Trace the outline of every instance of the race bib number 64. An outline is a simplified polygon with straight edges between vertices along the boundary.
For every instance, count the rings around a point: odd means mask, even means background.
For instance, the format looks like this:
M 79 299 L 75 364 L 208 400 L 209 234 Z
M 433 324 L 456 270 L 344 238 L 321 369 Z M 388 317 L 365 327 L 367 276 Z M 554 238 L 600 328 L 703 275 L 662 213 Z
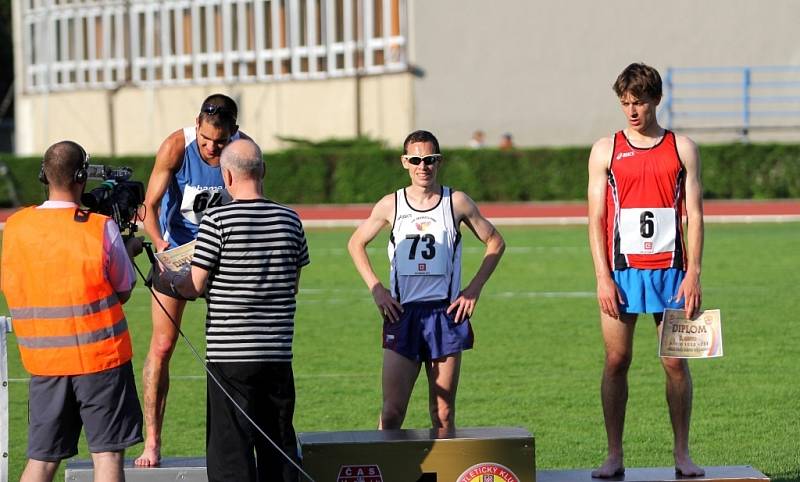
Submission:
M 209 208 L 216 207 L 226 203 L 231 200 L 230 196 L 225 189 L 216 189 L 200 188 L 192 186 L 186 186 L 184 189 L 183 197 L 180 211 L 183 217 L 194 224 L 199 224 L 205 211 Z
M 671 208 L 628 208 L 620 210 L 619 230 L 620 234 L 620 253 L 625 254 L 652 254 L 673 251 L 675 247 L 676 225 L 675 210 Z

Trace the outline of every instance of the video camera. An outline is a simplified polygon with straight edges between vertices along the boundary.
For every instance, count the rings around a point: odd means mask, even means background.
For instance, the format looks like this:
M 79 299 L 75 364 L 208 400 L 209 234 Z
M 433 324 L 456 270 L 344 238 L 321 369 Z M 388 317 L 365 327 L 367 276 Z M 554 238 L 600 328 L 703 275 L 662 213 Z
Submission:
M 116 222 L 124 238 L 132 237 L 137 230 L 136 223 L 138 208 L 144 201 L 144 186 L 142 182 L 129 180 L 133 173 L 132 169 L 128 167 L 112 167 L 104 165 L 88 165 L 87 170 L 87 178 L 91 180 L 99 180 L 103 181 L 99 186 L 81 195 L 81 201 L 90 211 L 109 216 Z

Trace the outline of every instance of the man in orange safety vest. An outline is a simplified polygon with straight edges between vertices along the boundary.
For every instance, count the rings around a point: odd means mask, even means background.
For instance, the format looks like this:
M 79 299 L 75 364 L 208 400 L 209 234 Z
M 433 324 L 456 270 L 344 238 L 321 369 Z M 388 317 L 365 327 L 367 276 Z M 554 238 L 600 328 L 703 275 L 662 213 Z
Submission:
M 141 251 L 141 242 L 134 238 L 125 244 L 116 224 L 108 217 L 79 209 L 79 201 L 86 184 L 88 156 L 81 146 L 71 141 L 62 141 L 51 146 L 45 153 L 39 178 L 49 188 L 48 199 L 42 205 L 23 209 L 9 218 L 4 229 L 0 286 L 10 308 L 23 365 L 31 375 L 29 387 L 29 425 L 28 462 L 20 481 L 52 481 L 61 460 L 76 455 L 80 431 L 83 426 L 94 465 L 95 481 L 124 481 L 123 449 L 142 441 L 142 412 L 138 401 L 131 362 L 132 352 L 127 323 L 121 305 L 129 299 L 135 280 L 135 274 L 129 258 Z

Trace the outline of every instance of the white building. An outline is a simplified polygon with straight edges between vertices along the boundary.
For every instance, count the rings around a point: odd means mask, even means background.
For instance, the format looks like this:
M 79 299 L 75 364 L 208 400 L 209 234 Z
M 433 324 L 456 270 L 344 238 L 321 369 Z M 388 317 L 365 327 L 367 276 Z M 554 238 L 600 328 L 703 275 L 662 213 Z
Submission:
M 432 129 L 446 146 L 464 146 L 476 128 L 486 131 L 488 145 L 495 145 L 502 133 L 511 132 L 517 145 L 584 145 L 624 124 L 610 85 L 627 63 L 645 61 L 665 73 L 667 67 L 800 66 L 800 3 L 792 0 L 675 0 L 671 1 L 405 0 L 20 0 L 14 3 L 17 151 L 21 154 L 38 154 L 54 141 L 69 138 L 84 144 L 93 154 L 152 154 L 167 134 L 192 122 L 205 95 L 224 91 L 240 103 L 239 125 L 266 149 L 281 148 L 280 136 L 316 139 L 368 135 L 398 146 L 408 132 L 417 128 Z M 777 129 L 751 130 L 751 139 L 796 140 L 800 131 L 800 90 L 789 85 L 800 81 L 800 70 L 780 71 L 781 95 L 773 94 L 770 109 L 784 112 Z M 734 130 L 696 134 L 701 141 L 725 141 L 739 136 Z M 727 95 L 734 105 L 744 94 L 736 89 Z M 736 71 L 729 83 L 741 83 Z M 711 119 L 706 126 L 723 125 Z

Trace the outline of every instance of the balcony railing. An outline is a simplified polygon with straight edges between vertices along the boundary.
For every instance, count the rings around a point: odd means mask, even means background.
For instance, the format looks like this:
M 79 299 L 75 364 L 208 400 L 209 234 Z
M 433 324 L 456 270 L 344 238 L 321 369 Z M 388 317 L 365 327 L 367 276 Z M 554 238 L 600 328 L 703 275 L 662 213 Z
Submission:
M 757 67 L 722 67 L 668 68 L 664 80 L 664 98 L 659 115 L 662 124 L 671 129 L 686 131 L 734 131 L 745 137 L 754 130 L 787 130 L 800 129 L 800 66 L 761 66 Z
M 228 82 L 263 82 L 279 80 L 327 78 L 403 71 L 407 69 L 406 0 L 24 0 L 22 18 L 25 91 L 40 92 L 85 89 L 113 89 L 128 83 L 135 85 L 174 85 Z

